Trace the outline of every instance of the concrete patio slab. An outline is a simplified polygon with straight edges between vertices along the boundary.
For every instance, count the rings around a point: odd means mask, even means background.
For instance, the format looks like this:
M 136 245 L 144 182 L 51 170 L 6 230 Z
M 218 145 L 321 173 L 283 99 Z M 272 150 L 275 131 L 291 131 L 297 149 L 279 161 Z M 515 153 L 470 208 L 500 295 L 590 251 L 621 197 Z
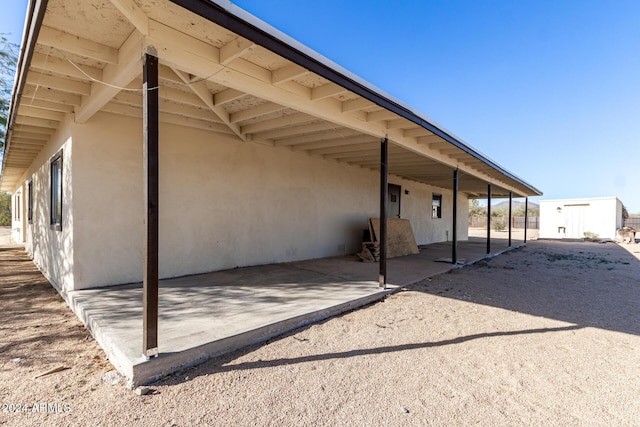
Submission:
M 242 268 L 170 279 L 160 280 L 159 299 L 159 356 L 147 360 L 142 354 L 142 283 L 67 292 L 63 296 L 108 355 L 112 364 L 128 378 L 132 386 L 153 382 L 165 375 L 239 348 L 260 342 L 300 327 L 379 300 L 395 290 L 457 267 L 434 260 L 451 255 L 451 243 L 439 243 L 421 247 L 420 254 L 388 259 L 388 289 L 378 288 L 378 263 L 362 263 L 354 256 L 320 259 L 281 264 Z M 470 263 L 487 258 L 485 239 L 472 238 L 458 244 L 458 256 Z M 506 239 L 492 239 L 492 255 L 508 250 Z M 514 241 L 511 248 L 519 247 L 523 243 Z

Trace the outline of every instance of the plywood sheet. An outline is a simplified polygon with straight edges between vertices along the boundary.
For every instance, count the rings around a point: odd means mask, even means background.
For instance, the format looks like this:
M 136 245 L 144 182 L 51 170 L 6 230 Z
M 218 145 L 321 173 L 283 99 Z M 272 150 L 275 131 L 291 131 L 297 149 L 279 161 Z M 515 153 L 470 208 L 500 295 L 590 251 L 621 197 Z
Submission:
M 419 251 L 411 225 L 408 219 L 391 218 L 387 220 L 387 258 L 391 258 L 401 256 L 420 253 Z M 369 218 L 369 224 L 371 235 L 374 241 L 379 241 L 380 229 L 380 218 Z

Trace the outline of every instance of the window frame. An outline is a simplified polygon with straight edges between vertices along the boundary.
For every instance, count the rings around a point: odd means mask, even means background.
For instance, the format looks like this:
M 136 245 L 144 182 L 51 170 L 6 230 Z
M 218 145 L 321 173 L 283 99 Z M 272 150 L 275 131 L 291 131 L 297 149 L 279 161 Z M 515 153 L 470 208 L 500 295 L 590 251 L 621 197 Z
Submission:
M 31 179 L 27 181 L 27 220 L 29 224 L 33 224 L 33 179 Z
M 21 211 L 20 207 L 21 203 L 21 191 L 17 191 L 14 197 L 14 205 L 13 220 L 18 223 L 21 219 Z
M 61 150 L 51 158 L 50 165 L 50 225 L 51 229 L 58 231 L 62 230 L 63 193 L 63 150 Z
M 432 219 L 441 219 L 442 217 L 442 194 L 434 193 L 432 193 Z M 437 204 L 435 203 L 437 200 Z

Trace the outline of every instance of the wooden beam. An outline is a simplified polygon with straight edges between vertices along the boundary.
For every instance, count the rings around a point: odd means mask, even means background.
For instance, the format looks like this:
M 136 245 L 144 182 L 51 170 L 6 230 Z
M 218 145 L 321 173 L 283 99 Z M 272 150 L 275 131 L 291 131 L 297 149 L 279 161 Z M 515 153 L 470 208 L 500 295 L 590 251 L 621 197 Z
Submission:
M 453 146 L 449 142 L 445 141 L 437 135 L 431 134 L 432 135 L 425 136 L 421 136 L 417 137 L 417 140 L 418 144 L 432 144 L 438 142 L 443 144 L 443 146 Z M 432 148 L 437 148 L 432 145 L 429 147 Z
M 28 72 L 26 82 L 31 85 L 55 89 L 65 92 L 82 95 L 89 95 L 91 91 L 91 86 L 87 83 L 44 74 L 36 71 L 32 70 Z
M 175 88 L 163 86 L 160 93 L 160 97 L 177 103 L 199 107 L 203 107 L 207 106 L 202 100 L 202 99 L 193 93 L 193 91 L 186 92 Z
M 326 98 L 331 97 L 347 92 L 347 90 L 340 86 L 334 83 L 329 83 L 321 86 L 318 86 L 311 89 L 311 100 L 318 100 Z
M 334 98 L 329 98 L 313 101 L 289 90 L 272 84 L 271 73 L 241 58 L 234 61 L 225 67 L 219 63 L 219 50 L 212 46 L 185 34 L 165 26 L 151 25 L 149 43 L 161 49 L 163 62 L 199 77 L 232 89 L 240 90 L 253 96 L 285 106 L 330 122 L 338 129 L 350 128 L 372 136 L 383 137 L 386 133 L 390 140 L 419 155 L 454 167 L 458 166 L 458 162 L 418 144 L 415 138 L 403 136 L 403 129 L 387 129 L 384 122 L 367 122 L 354 114 L 357 110 L 375 106 L 372 102 L 356 99 L 342 102 Z M 266 141 L 275 140 L 295 135 L 287 132 L 285 135 L 275 134 L 269 138 L 264 135 L 254 136 L 254 141 L 264 137 Z M 492 178 L 472 170 L 462 171 L 474 175 L 481 179 Z M 343 114 L 351 108 L 356 109 L 350 114 Z
M 253 134 L 279 128 L 297 125 L 310 122 L 316 120 L 314 117 L 301 113 L 297 113 L 268 120 L 264 120 L 241 127 L 243 133 Z
M 271 82 L 272 84 L 277 86 L 294 79 L 305 75 L 309 73 L 309 71 L 302 67 L 296 64 L 290 63 L 292 64 L 287 65 L 276 70 L 272 71 Z
M 61 122 L 54 120 L 42 119 L 20 115 L 16 115 L 15 123 L 25 125 L 33 126 L 41 128 L 47 128 L 56 130 Z
M 236 59 L 255 48 L 257 45 L 250 41 L 241 37 L 237 37 L 237 38 L 228 43 L 220 49 L 220 63 L 223 65 L 227 65 Z
M 79 106 L 83 100 L 80 95 L 60 91 L 45 87 L 26 84 L 22 94 L 22 99 L 37 99 L 45 101 L 49 101 L 68 105 Z
M 38 118 L 50 120 L 62 121 L 64 118 L 64 113 L 53 111 L 48 110 L 21 104 L 18 110 L 18 114 Z
M 403 136 L 408 138 L 412 138 L 425 136 L 429 136 L 434 135 L 433 133 L 426 129 L 422 128 L 416 128 L 412 129 L 407 129 L 402 132 Z
M 53 135 L 56 131 L 55 129 L 41 127 L 29 125 L 22 125 L 15 123 L 12 134 L 16 135 L 17 134 L 23 134 L 42 135 L 49 136 Z
M 321 140 L 293 145 L 292 148 L 295 151 L 309 151 L 318 149 L 342 146 L 353 144 L 359 144 L 372 141 L 373 137 L 366 135 L 360 135 L 351 132 L 344 136 L 338 137 L 332 132 L 326 136 Z
M 231 102 L 237 99 L 241 98 L 247 94 L 241 90 L 231 89 L 226 89 L 222 91 L 215 94 L 213 98 L 215 106 L 220 106 L 227 103 Z
M 399 118 L 401 119 L 388 120 L 387 123 L 387 129 L 401 129 L 409 127 L 414 126 L 414 124 L 406 119 L 404 118 Z
M 227 135 L 233 135 L 232 131 L 225 125 L 221 123 L 214 122 L 210 120 L 203 120 L 191 117 L 183 116 L 160 111 L 159 116 L 161 123 L 165 123 L 174 124 L 180 126 L 188 127 L 205 130 Z M 127 105 L 111 102 L 104 106 L 102 111 L 131 117 L 142 118 L 142 110 L 143 109 Z
M 88 76 L 97 80 L 102 80 L 102 70 L 100 69 L 79 64 L 75 64 L 75 66 L 68 60 L 36 52 L 32 58 L 31 65 L 31 69 L 51 72 L 63 76 L 67 76 L 83 80 L 88 80 Z
M 118 64 L 118 54 L 117 49 L 89 40 L 81 38 L 71 34 L 46 26 L 41 26 L 37 43 L 44 46 L 52 47 L 59 50 L 83 57 L 92 59 L 111 64 Z
M 310 133 L 339 128 L 335 124 L 328 122 L 320 122 L 318 123 L 308 124 L 277 129 L 272 130 L 259 133 L 253 135 L 253 140 L 272 140 L 306 133 Z
M 243 110 L 230 114 L 230 122 L 235 123 L 269 114 L 273 112 L 282 110 L 287 108 L 272 102 L 268 102 L 254 107 Z
M 48 110 L 52 111 L 56 111 L 64 113 L 70 113 L 74 112 L 74 108 L 72 105 L 68 105 L 61 103 L 54 102 L 38 99 L 26 98 L 22 98 L 20 106 L 26 105 Z
M 41 135 L 35 134 L 31 138 L 27 136 L 18 136 L 12 135 L 11 142 L 14 143 L 26 144 L 40 147 L 45 145 L 48 139 L 48 137 Z
M 342 102 L 341 109 L 342 113 L 347 113 L 356 111 L 375 106 L 372 102 L 367 100 L 363 98 L 358 98 L 356 99 L 350 100 Z
M 140 73 L 140 69 L 143 36 L 135 30 L 127 39 L 118 52 L 119 60 L 118 65 L 108 64 L 103 71 L 103 77 L 106 84 L 94 82 L 91 87 L 91 95 L 83 100 L 82 104 L 76 111 L 75 119 L 77 123 L 83 123 L 88 120 L 105 105 L 124 87 L 130 84 Z
M 246 137 L 237 124 L 230 122 L 229 115 L 227 111 L 220 105 L 215 105 L 214 101 L 214 97 L 207 87 L 205 81 L 189 82 L 188 76 L 180 70 L 174 69 L 173 70 L 194 93 L 210 110 L 216 117 L 229 127 L 230 130 L 243 141 L 246 141 Z
M 145 12 L 132 0 L 111 0 L 111 3 L 128 19 L 141 34 L 145 35 L 149 35 L 149 19 Z
M 376 111 L 367 113 L 366 120 L 369 122 L 382 121 L 392 119 L 396 119 L 398 116 L 394 113 L 390 111 L 385 109 L 383 109 Z
M 375 149 L 379 147 L 379 142 L 375 141 L 374 137 L 370 137 L 366 142 L 358 143 L 352 143 L 345 145 L 330 147 L 323 148 L 312 150 L 308 150 L 308 154 L 323 156 L 327 155 L 344 153 L 361 152 L 364 150 Z

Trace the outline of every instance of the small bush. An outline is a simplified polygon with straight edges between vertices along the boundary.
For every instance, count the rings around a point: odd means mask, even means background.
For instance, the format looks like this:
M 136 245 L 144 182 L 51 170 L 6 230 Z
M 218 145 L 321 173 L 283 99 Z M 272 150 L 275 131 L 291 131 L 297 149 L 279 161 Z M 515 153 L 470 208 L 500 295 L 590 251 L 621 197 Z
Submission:
M 589 231 L 585 231 L 584 234 L 584 238 L 588 240 L 595 241 L 599 240 L 599 235 L 596 233 L 594 233 Z
M 491 222 L 491 226 L 492 230 L 497 231 L 501 231 L 505 229 L 507 224 L 505 220 L 501 218 L 493 218 Z
M 11 225 L 11 197 L 9 193 L 0 192 L 0 226 L 4 226 Z

